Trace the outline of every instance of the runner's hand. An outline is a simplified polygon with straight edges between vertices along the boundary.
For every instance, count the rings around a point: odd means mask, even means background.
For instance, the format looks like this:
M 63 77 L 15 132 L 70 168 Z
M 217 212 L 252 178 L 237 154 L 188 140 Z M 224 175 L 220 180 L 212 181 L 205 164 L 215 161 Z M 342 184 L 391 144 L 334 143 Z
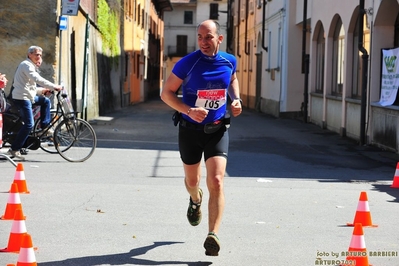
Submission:
M 206 118 L 209 111 L 206 109 L 202 107 L 197 107 L 193 108 L 190 108 L 190 112 L 189 110 L 188 116 L 195 121 L 199 123 L 200 123 Z
M 242 108 L 240 100 L 237 99 L 235 100 L 231 103 L 231 111 L 233 116 L 235 117 L 241 114 L 242 110 Z

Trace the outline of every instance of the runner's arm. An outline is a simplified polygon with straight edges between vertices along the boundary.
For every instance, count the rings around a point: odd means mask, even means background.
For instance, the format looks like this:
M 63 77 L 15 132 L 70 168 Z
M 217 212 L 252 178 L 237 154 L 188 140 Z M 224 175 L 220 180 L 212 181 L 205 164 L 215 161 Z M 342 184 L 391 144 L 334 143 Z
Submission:
M 178 97 L 176 93 L 180 87 L 183 81 L 174 74 L 172 72 L 166 81 L 164 86 L 162 89 L 161 94 L 161 98 L 167 105 L 181 113 L 188 114 L 191 107 L 187 105 L 182 102 Z
M 236 76 L 236 73 L 234 73 L 231 78 L 231 81 L 228 89 L 228 93 L 230 97 L 231 101 L 232 99 L 231 108 L 232 114 L 234 117 L 239 115 L 242 111 L 241 101 L 239 100 L 240 98 L 239 85 L 238 80 Z

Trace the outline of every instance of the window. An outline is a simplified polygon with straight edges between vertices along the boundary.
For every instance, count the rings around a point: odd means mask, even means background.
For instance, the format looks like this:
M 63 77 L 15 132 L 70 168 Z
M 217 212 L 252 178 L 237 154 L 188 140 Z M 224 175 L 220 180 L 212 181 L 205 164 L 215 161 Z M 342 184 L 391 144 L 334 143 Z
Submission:
M 144 29 L 145 25 L 145 11 L 146 10 L 142 9 L 141 20 L 141 28 Z
M 137 10 L 137 24 L 140 25 L 141 19 L 140 14 L 141 16 L 141 7 L 139 3 Z
M 187 35 L 177 35 L 176 40 L 176 52 L 178 56 L 185 56 L 187 53 Z
M 273 51 L 272 46 L 272 33 L 270 30 L 268 33 L 268 57 L 267 70 L 270 71 L 271 65 L 271 56 Z
M 219 15 L 218 12 L 219 12 L 218 10 L 219 4 L 215 3 L 211 3 L 210 6 L 210 14 L 209 18 L 212 19 L 217 20 Z
M 131 9 L 130 13 L 131 11 L 131 16 L 134 22 L 136 14 L 135 11 L 136 13 L 136 5 L 134 4 L 132 6 L 131 4 Z
M 193 24 L 193 11 L 184 11 L 184 24 Z
M 127 79 L 129 75 L 129 57 L 130 57 L 129 53 L 125 53 L 125 77 L 124 81 L 127 81 Z
M 249 3 L 249 13 L 252 14 L 254 13 L 254 0 L 250 0 Z
M 352 50 L 353 54 L 352 81 L 352 88 L 351 97 L 357 99 L 361 99 L 362 91 L 362 82 L 363 62 L 362 57 L 361 59 L 362 54 L 359 50 L 358 46 L 359 42 L 359 20 L 357 20 L 354 33 L 353 43 Z M 370 32 L 366 26 L 367 22 L 366 19 L 366 15 L 365 15 L 363 27 L 364 31 L 363 36 L 363 46 L 368 52 L 370 45 Z
M 321 27 L 320 28 L 317 40 L 316 51 L 316 73 L 315 92 L 318 93 L 323 93 L 324 89 L 324 76 L 325 56 L 325 36 L 324 29 L 325 28 Z
M 125 12 L 126 18 L 132 18 L 132 8 L 131 1 L 127 1 L 126 3 L 125 1 Z
M 332 64 L 333 62 L 332 71 L 332 82 L 331 86 L 332 90 L 332 95 L 342 96 L 343 84 L 344 56 L 345 34 L 341 19 L 340 18 L 336 25 L 333 38 L 333 47 Z
M 249 57 L 248 55 L 249 63 L 248 61 L 249 67 L 249 71 L 252 71 L 253 69 L 253 59 L 254 55 L 253 57 L 252 52 L 253 49 L 251 49 L 253 46 L 253 42 L 252 40 L 247 42 L 248 48 Z
M 136 78 L 139 79 L 140 77 L 140 54 L 136 54 Z

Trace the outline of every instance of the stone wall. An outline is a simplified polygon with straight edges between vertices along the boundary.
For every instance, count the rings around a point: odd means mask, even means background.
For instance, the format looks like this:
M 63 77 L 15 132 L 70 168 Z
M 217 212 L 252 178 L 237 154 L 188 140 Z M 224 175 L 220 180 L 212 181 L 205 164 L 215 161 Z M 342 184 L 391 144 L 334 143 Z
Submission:
M 83 95 L 87 94 L 86 117 L 89 120 L 121 107 L 120 87 L 120 66 L 113 67 L 107 55 L 103 54 L 102 37 L 96 24 L 97 19 L 96 6 L 97 1 L 89 0 L 82 0 L 78 14 L 74 16 L 67 16 L 67 29 L 60 34 L 58 23 L 61 7 L 61 0 L 37 0 L 33 3 L 25 0 L 15 0 L 11 1 L 2 1 L 0 11 L 0 73 L 5 73 L 9 81 L 5 91 L 9 93 L 15 71 L 20 62 L 26 58 L 28 46 L 37 45 L 43 48 L 43 63 L 39 70 L 43 77 L 57 84 L 64 84 L 72 99 L 82 99 Z M 89 50 L 86 51 L 86 26 L 89 20 Z M 87 83 L 84 79 L 85 59 L 86 52 L 88 65 L 86 75 Z M 85 86 L 87 93 L 82 93 Z
M 42 76 L 56 83 L 56 67 L 58 55 L 57 48 L 57 37 L 58 33 L 57 14 L 57 1 L 51 0 L 37 0 L 34 4 L 25 0 L 14 0 L 12 1 L 2 1 L 1 5 L 0 14 L 0 72 L 6 74 L 9 82 L 6 88 L 6 93 L 10 89 L 15 70 L 21 61 L 25 59 L 27 54 L 27 49 L 32 45 L 37 45 L 43 48 L 43 63 L 41 69 Z

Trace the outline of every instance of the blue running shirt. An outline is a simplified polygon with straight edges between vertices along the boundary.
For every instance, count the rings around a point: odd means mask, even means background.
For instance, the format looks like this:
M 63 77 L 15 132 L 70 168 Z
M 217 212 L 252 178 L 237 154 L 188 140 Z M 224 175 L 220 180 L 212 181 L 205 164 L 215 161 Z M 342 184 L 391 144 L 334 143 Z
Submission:
M 204 55 L 199 49 L 179 60 L 175 65 L 172 71 L 176 76 L 183 80 L 182 87 L 183 102 L 192 107 L 203 107 L 209 111 L 208 115 L 201 124 L 205 124 L 219 120 L 224 117 L 226 111 L 227 97 L 227 92 L 231 81 L 231 77 L 236 71 L 236 58 L 231 54 L 219 51 L 215 56 L 211 57 Z M 197 123 L 185 114 L 182 114 L 184 119 L 193 123 Z

